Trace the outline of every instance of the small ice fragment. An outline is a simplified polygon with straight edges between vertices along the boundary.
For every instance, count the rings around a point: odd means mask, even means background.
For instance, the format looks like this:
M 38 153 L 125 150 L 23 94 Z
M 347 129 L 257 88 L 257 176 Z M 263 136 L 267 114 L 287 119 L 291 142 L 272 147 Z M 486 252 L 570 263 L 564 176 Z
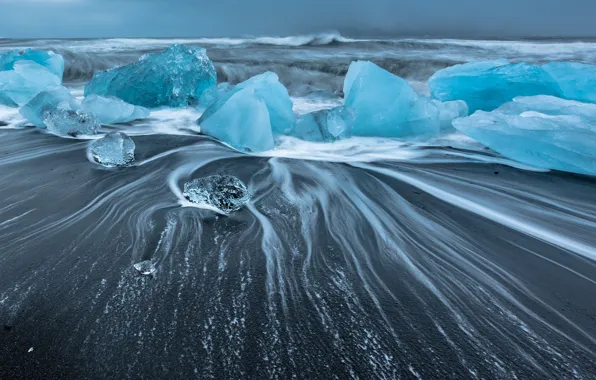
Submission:
M 207 205 L 215 208 L 226 215 L 234 211 L 241 209 L 250 199 L 250 195 L 246 186 L 241 180 L 236 177 L 229 175 L 215 175 L 192 180 L 189 182 L 185 183 L 183 196 L 193 203 Z
M 74 137 L 81 135 L 94 135 L 100 127 L 94 115 L 77 110 L 59 109 L 55 109 L 46 112 L 43 121 L 49 131 L 58 135 L 68 135 Z
M 214 86 L 216 81 L 216 73 L 214 65 L 207 55 L 205 49 L 176 44 L 161 52 L 147 54 L 135 63 L 105 71 L 97 72 L 85 88 L 85 97 L 94 94 L 105 96 L 114 96 L 130 104 L 142 106 L 150 108 L 162 106 L 176 107 L 187 106 L 197 102 L 202 93 L 207 89 Z
M 154 274 L 155 273 L 157 268 L 156 267 L 152 260 L 147 260 L 140 262 L 133 265 L 134 269 L 138 271 L 140 274 L 145 276 Z
M 92 142 L 90 145 L 90 151 L 91 155 L 95 161 L 107 167 L 118 167 L 130 165 L 134 160 L 135 144 L 133 140 L 123 132 L 112 132 L 101 138 Z
M 294 129 L 291 134 L 294 136 L 307 141 L 322 142 L 329 142 L 350 137 L 354 121 L 354 110 L 343 106 L 333 108 L 314 112 L 303 115 L 298 120 Z
M 107 124 L 126 123 L 131 121 L 148 117 L 150 113 L 149 110 L 143 107 L 131 105 L 115 97 L 104 97 L 92 94 L 86 97 L 82 102 L 82 108 L 85 112 L 94 114 L 99 122 L 103 124 Z
M 30 353 L 34 351 L 34 348 L 32 347 L 30 347 L 28 351 L 28 353 Z

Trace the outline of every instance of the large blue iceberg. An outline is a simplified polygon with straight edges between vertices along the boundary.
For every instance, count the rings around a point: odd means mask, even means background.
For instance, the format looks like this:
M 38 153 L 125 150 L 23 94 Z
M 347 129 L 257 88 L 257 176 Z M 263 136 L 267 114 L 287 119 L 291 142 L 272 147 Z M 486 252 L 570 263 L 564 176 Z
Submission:
M 351 64 L 344 82 L 344 104 L 355 111 L 353 130 L 353 135 L 364 136 L 391 137 L 409 137 L 430 136 L 438 134 L 440 130 L 440 119 L 439 111 L 433 101 L 415 92 L 411 86 L 403 79 L 367 61 L 358 61 Z
M 45 118 L 47 113 L 56 109 L 75 110 L 79 109 L 79 105 L 71 95 L 69 90 L 62 86 L 48 89 L 39 93 L 30 101 L 19 110 L 20 114 L 30 121 L 34 125 L 40 128 L 46 128 Z
M 269 72 L 253 77 L 248 80 L 237 85 L 231 90 L 221 94 L 221 97 L 206 110 L 198 121 L 201 128 L 201 132 L 217 138 L 240 150 L 251 151 L 262 151 L 272 149 L 274 145 L 273 135 L 289 133 L 294 127 L 296 119 L 292 109 L 293 105 L 286 88 L 280 83 L 277 74 Z
M 291 134 L 303 140 L 318 142 L 330 142 L 349 137 L 352 135 L 352 130 L 354 122 L 355 113 L 352 109 L 342 106 L 314 112 L 303 115 L 299 118 L 294 129 Z
M 455 128 L 483 144 L 507 157 L 536 167 L 554 169 L 571 172 L 596 175 L 596 151 L 593 146 L 596 139 L 596 104 L 584 103 L 547 96 L 536 96 L 532 97 L 519 97 L 491 112 L 479 111 L 468 117 L 457 119 L 453 122 Z
M 506 60 L 496 60 L 498 61 L 476 62 L 453 66 L 436 72 L 428 81 L 429 89 L 432 97 L 442 101 L 462 100 L 466 102 L 471 113 L 477 110 L 491 111 L 518 96 L 547 95 L 560 96 L 561 91 L 558 84 L 548 72 L 541 67 L 524 63 L 516 64 L 511 64 Z
M 61 85 L 61 77 L 59 77 L 45 67 L 40 64 L 30 60 L 17 60 L 10 65 L 11 69 L 0 71 L 0 100 L 4 105 L 13 106 L 20 106 L 27 103 L 39 93 L 45 89 Z
M 15 50 L 0 54 L 0 71 L 13 70 L 16 62 L 21 61 L 32 61 L 46 68 L 50 72 L 55 75 L 61 80 L 64 72 L 64 60 L 62 56 L 50 51 L 40 51 L 28 49 L 22 51 Z
M 213 64 L 207 55 L 205 49 L 180 45 L 174 45 L 164 51 L 145 55 L 136 63 L 113 69 L 96 73 L 93 78 L 85 87 L 85 96 L 93 94 L 104 96 L 114 96 L 128 103 L 151 108 L 162 106 L 179 107 L 196 103 L 205 90 L 215 85 L 216 79 L 216 72 Z
M 120 132 L 112 132 L 101 138 L 92 142 L 89 147 L 89 152 L 94 160 L 100 164 L 107 167 L 117 167 L 128 166 L 134 161 L 135 145 L 134 141 L 124 133 Z
M 82 100 L 82 108 L 85 112 L 94 114 L 99 122 L 105 124 L 127 123 L 131 121 L 148 117 L 150 113 L 149 110 L 143 107 L 131 105 L 115 97 L 104 97 L 96 95 L 91 95 Z

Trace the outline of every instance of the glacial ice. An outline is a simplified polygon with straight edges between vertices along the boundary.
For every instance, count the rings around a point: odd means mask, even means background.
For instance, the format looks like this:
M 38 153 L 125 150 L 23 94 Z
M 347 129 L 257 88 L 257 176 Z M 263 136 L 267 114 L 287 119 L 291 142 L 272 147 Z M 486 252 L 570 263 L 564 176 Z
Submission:
M 146 260 L 141 262 L 140 262 L 133 265 L 134 269 L 140 274 L 144 276 L 146 276 L 154 274 L 157 270 L 155 263 L 151 260 Z
M 518 96 L 546 95 L 561 96 L 561 91 L 559 85 L 551 75 L 544 68 L 525 63 L 511 64 L 505 60 L 483 62 L 476 62 L 453 66 L 436 72 L 428 81 L 429 89 L 432 97 L 442 101 L 462 100 L 466 102 L 471 113 L 477 110 L 491 111 Z
M 468 107 L 466 103 L 460 100 L 452 101 L 442 102 L 438 100 L 433 100 L 439 111 L 440 127 L 442 132 L 453 131 L 452 121 L 457 118 L 464 117 L 469 115 Z
M 294 129 L 291 134 L 303 140 L 318 142 L 329 142 L 350 137 L 352 133 L 352 129 L 354 121 L 354 110 L 343 106 L 333 108 L 314 112 L 303 115 L 299 118 Z
M 45 112 L 43 121 L 46 126 L 48 131 L 58 135 L 67 135 L 75 137 L 79 135 L 90 135 L 95 134 L 100 127 L 94 115 L 77 110 L 56 108 Z
M 89 147 L 89 152 L 94 160 L 104 166 L 109 167 L 120 167 L 129 165 L 134 161 L 135 145 L 134 141 L 124 133 L 120 132 L 112 132 L 99 139 L 92 142 Z
M 105 97 L 92 94 L 82 100 L 82 108 L 85 112 L 94 114 L 100 123 L 107 124 L 125 123 L 131 121 L 148 117 L 150 113 L 149 110 L 143 107 L 131 105 L 115 97 Z
M 238 149 L 248 151 L 262 151 L 272 149 L 274 145 L 273 134 L 289 133 L 294 127 L 296 119 L 292 109 L 292 102 L 285 87 L 281 84 L 275 73 L 268 72 L 256 76 L 235 86 L 232 90 L 224 94 L 203 113 L 198 122 L 201 127 L 201 132 L 212 136 Z
M 592 65 L 573 62 L 553 62 L 541 66 L 545 71 L 551 75 L 558 84 L 560 88 L 562 98 L 584 102 L 596 103 L 596 66 Z
M 244 206 L 250 199 L 250 194 L 245 184 L 239 178 L 229 175 L 215 175 L 196 179 L 186 183 L 185 182 L 183 195 L 191 202 L 212 207 L 224 214 L 228 214 L 238 210 Z
M 57 109 L 76 110 L 80 107 L 71 95 L 69 90 L 63 86 L 59 86 L 41 92 L 19 110 L 20 114 L 30 121 L 36 126 L 40 128 L 47 128 L 44 119 L 47 112 Z
M 21 61 L 32 61 L 44 67 L 56 76 L 61 80 L 64 72 L 64 60 L 62 56 L 50 51 L 42 51 L 27 49 L 23 51 L 14 50 L 3 53 L 0 54 L 0 71 L 13 70 L 16 62 Z
M 227 82 L 223 82 L 214 87 L 210 87 L 204 91 L 199 99 L 197 108 L 200 112 L 205 110 L 228 93 L 233 90 L 234 86 Z
M 35 62 L 27 60 L 19 60 L 14 62 L 11 70 L 0 71 L 0 99 L 4 99 L 1 104 L 8 105 L 16 105 L 20 106 L 27 103 L 40 92 L 48 88 L 61 85 L 61 79 L 43 66 Z
M 128 103 L 150 108 L 162 106 L 178 107 L 185 106 L 195 103 L 206 89 L 214 86 L 216 81 L 216 72 L 212 62 L 207 56 L 205 49 L 175 44 L 162 52 L 147 54 L 135 63 L 128 65 L 96 73 L 93 78 L 85 87 L 85 96 L 93 94 L 104 96 L 114 96 Z
M 359 136 L 394 137 L 408 137 L 429 136 L 438 134 L 440 129 L 439 111 L 433 101 L 421 95 L 417 94 L 405 80 L 383 69 L 368 61 L 359 61 L 351 63 L 344 82 L 344 105 L 355 110 L 353 134 Z
M 453 123 L 455 128 L 501 154 L 514 160 L 540 168 L 546 168 L 578 173 L 596 175 L 596 152 L 593 145 L 596 140 L 596 104 L 585 103 L 548 96 L 535 96 L 531 97 L 519 97 L 491 112 L 479 111 L 468 117 L 457 119 Z

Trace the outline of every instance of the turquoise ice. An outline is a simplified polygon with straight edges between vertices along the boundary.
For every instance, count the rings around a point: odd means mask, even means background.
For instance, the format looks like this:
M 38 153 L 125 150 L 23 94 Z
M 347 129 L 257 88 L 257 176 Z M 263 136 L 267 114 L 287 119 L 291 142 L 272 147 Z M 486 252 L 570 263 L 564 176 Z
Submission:
M 28 102 L 44 89 L 61 85 L 61 77 L 59 77 L 45 67 L 31 60 L 19 60 L 12 63 L 12 68 L 8 70 L 0 71 L 0 97 L 2 104 L 10 106 L 20 106 Z
M 535 96 L 533 97 L 519 97 L 491 112 L 479 111 L 468 117 L 457 119 L 453 123 L 455 128 L 490 148 L 511 159 L 537 167 L 579 173 L 596 175 L 596 151 L 593 146 L 596 139 L 596 104 L 584 103 L 547 96 Z
M 121 132 L 112 132 L 101 138 L 92 142 L 89 147 L 89 151 L 93 159 L 100 164 L 107 167 L 118 167 L 130 165 L 134 161 L 135 145 L 134 141 L 127 135 Z
M 430 136 L 438 134 L 440 130 L 439 111 L 434 102 L 424 96 L 417 94 L 405 80 L 383 69 L 368 61 L 358 61 L 351 64 L 344 82 L 344 105 L 355 110 L 355 116 L 353 134 L 359 136 L 396 137 L 411 137 Z
M 559 86 L 561 93 L 561 97 L 567 99 L 585 102 L 596 103 L 596 66 L 592 65 L 572 62 L 552 62 L 542 66 L 543 69 L 552 76 Z
M 13 70 L 16 62 L 21 61 L 32 61 L 42 66 L 55 75 L 61 80 L 64 72 L 64 60 L 62 56 L 50 51 L 42 51 L 27 49 L 23 51 L 15 50 L 0 54 L 0 71 Z
M 96 133 L 100 126 L 94 115 L 86 113 L 82 111 L 67 109 L 57 108 L 45 112 L 43 122 L 47 126 L 47 130 L 56 135 L 66 135 L 75 137 L 81 135 L 92 135 Z
M 277 74 L 270 72 L 253 77 L 248 80 L 237 85 L 228 92 L 222 93 L 220 98 L 209 107 L 205 111 L 198 121 L 202 132 L 217 138 L 240 150 L 251 151 L 262 151 L 272 149 L 274 145 L 274 134 L 284 134 L 290 132 L 294 127 L 296 119 L 292 109 L 293 105 L 286 88 L 280 83 Z
M 314 112 L 303 115 L 299 118 L 294 129 L 291 134 L 294 136 L 304 140 L 318 142 L 329 142 L 351 137 L 354 120 L 354 110 L 343 106 L 333 108 Z
M 41 92 L 19 110 L 20 114 L 30 121 L 34 125 L 40 128 L 47 128 L 44 120 L 47 112 L 60 108 L 68 110 L 76 110 L 80 107 L 71 95 L 69 90 L 63 86 L 59 86 Z
M 136 63 L 96 73 L 93 78 L 85 87 L 85 96 L 93 94 L 104 96 L 114 96 L 128 103 L 150 108 L 162 106 L 178 107 L 190 105 L 196 103 L 204 91 L 214 86 L 216 82 L 216 72 L 212 62 L 208 57 L 205 49 L 180 45 L 173 45 L 164 51 L 145 55 Z
M 217 101 L 233 90 L 234 86 L 226 82 L 223 82 L 214 87 L 212 87 L 204 91 L 199 99 L 197 108 L 200 112 L 205 110 Z
M 105 124 L 109 124 L 124 123 L 148 117 L 150 113 L 149 110 L 143 107 L 131 105 L 115 97 L 106 97 L 95 95 L 90 95 L 82 101 L 82 108 L 85 112 L 94 114 L 99 122 Z
M 476 62 L 453 66 L 436 72 L 428 81 L 429 88 L 432 98 L 443 101 L 462 100 L 466 102 L 471 113 L 477 110 L 491 111 L 518 96 L 548 95 L 561 96 L 561 90 L 557 82 L 544 68 L 525 63 L 511 64 L 506 60 L 496 60 L 498 61 Z
M 463 101 L 460 100 L 443 102 L 437 100 L 433 100 L 439 111 L 440 126 L 441 132 L 446 132 L 453 131 L 452 121 L 457 118 L 468 116 L 469 112 L 467 104 Z

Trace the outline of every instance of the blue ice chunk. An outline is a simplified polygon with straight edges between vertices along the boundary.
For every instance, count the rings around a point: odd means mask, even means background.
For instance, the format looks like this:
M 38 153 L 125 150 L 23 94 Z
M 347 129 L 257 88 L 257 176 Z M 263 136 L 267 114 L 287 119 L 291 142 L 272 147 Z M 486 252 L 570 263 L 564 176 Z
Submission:
M 438 100 L 433 100 L 438 109 L 439 113 L 440 125 L 441 131 L 446 132 L 453 131 L 452 121 L 457 118 L 468 116 L 469 112 L 467 104 L 463 101 L 459 100 L 453 101 L 442 102 Z
M 14 70 L 14 64 L 19 61 L 32 61 L 42 66 L 62 80 L 64 69 L 64 60 L 62 56 L 50 51 L 42 51 L 27 49 L 23 51 L 15 50 L 0 54 L 0 71 L 10 70 Z
M 161 106 L 180 107 L 195 103 L 206 89 L 214 86 L 216 81 L 216 72 L 213 64 L 207 55 L 205 49 L 176 44 L 161 52 L 148 54 L 135 63 L 105 71 L 97 72 L 85 88 L 85 96 L 92 94 L 104 96 L 114 96 L 128 103 L 150 108 Z
M 270 115 L 265 101 L 256 95 L 254 89 L 249 88 L 234 92 L 214 113 L 209 113 L 208 117 L 204 118 L 204 114 L 199 120 L 202 133 L 212 136 L 240 150 L 253 152 L 269 150 L 274 147 L 274 141 Z M 212 105 L 206 112 L 210 111 L 215 105 Z
M 205 110 L 228 93 L 233 91 L 234 86 L 227 82 L 223 82 L 214 87 L 209 88 L 204 91 L 199 99 L 198 104 L 197 110 L 201 111 Z
M 440 128 L 439 111 L 433 102 L 429 99 L 416 93 L 405 80 L 383 69 L 368 61 L 359 61 L 351 63 L 344 82 L 344 105 L 353 108 L 355 112 L 353 134 L 360 136 L 395 137 L 413 137 L 433 135 L 438 134 Z
M 511 159 L 540 168 L 546 168 L 578 173 L 596 175 L 596 151 L 593 146 L 596 139 L 596 104 L 585 103 L 548 96 L 536 96 L 532 97 L 519 97 L 491 112 L 479 111 L 468 117 L 457 119 L 453 122 L 455 128 L 490 148 Z
M 355 115 L 353 110 L 343 106 L 333 108 L 314 112 L 303 115 L 299 118 L 294 129 L 291 134 L 294 136 L 304 140 L 318 142 L 329 142 L 350 137 L 352 133 L 353 124 Z
M 293 112 L 293 104 L 286 88 L 279 81 L 278 75 L 270 71 L 262 74 L 255 76 L 237 85 L 227 93 L 220 93 L 221 97 L 206 110 L 199 121 L 208 119 L 211 115 L 215 113 L 234 95 L 239 92 L 247 90 L 246 94 L 251 93 L 257 98 L 263 101 L 266 106 L 270 119 L 273 134 L 285 134 L 289 132 L 293 129 L 296 122 L 296 118 Z
M 124 133 L 120 132 L 112 132 L 101 138 L 92 142 L 89 147 L 89 151 L 93 159 L 100 164 L 107 167 L 117 167 L 128 166 L 134 161 L 135 145 L 134 141 Z
M 546 95 L 561 96 L 561 90 L 558 84 L 546 70 L 539 66 L 530 65 L 526 63 L 512 64 L 505 60 L 483 62 L 476 62 L 453 66 L 436 72 L 428 81 L 429 89 L 432 97 L 442 101 L 462 100 L 466 102 L 471 113 L 477 110 L 491 111 L 518 96 Z
M 561 96 L 566 99 L 575 100 L 585 102 L 596 103 L 596 66 L 592 65 L 572 62 L 554 62 L 543 65 L 542 68 L 553 77 L 558 84 L 561 90 Z
M 239 210 L 250 200 L 251 196 L 245 184 L 239 178 L 229 175 L 214 175 L 206 177 L 195 179 L 189 182 L 185 183 L 183 195 L 191 202 L 201 205 L 206 206 L 226 215 Z
M 40 92 L 47 88 L 58 86 L 61 84 L 61 79 L 43 66 L 35 62 L 28 60 L 20 60 L 13 63 L 11 70 L 0 71 L 0 98 L 5 99 L 2 103 L 6 105 L 15 104 L 20 106 L 28 102 Z
M 58 135 L 67 135 L 75 137 L 79 135 L 91 135 L 96 133 L 100 126 L 97 121 L 94 115 L 83 112 L 83 111 L 59 108 L 57 108 L 45 112 L 43 121 L 46 126 L 48 131 Z
M 47 128 L 44 120 L 47 112 L 59 108 L 69 110 L 76 110 L 80 107 L 71 95 L 69 90 L 62 86 L 48 89 L 39 93 L 30 101 L 19 110 L 20 114 L 36 126 L 40 128 Z
M 82 102 L 82 108 L 85 112 L 94 114 L 99 122 L 105 124 L 127 123 L 131 121 L 148 117 L 150 113 L 149 110 L 143 107 L 131 105 L 115 97 L 104 97 L 93 94 L 85 98 Z

